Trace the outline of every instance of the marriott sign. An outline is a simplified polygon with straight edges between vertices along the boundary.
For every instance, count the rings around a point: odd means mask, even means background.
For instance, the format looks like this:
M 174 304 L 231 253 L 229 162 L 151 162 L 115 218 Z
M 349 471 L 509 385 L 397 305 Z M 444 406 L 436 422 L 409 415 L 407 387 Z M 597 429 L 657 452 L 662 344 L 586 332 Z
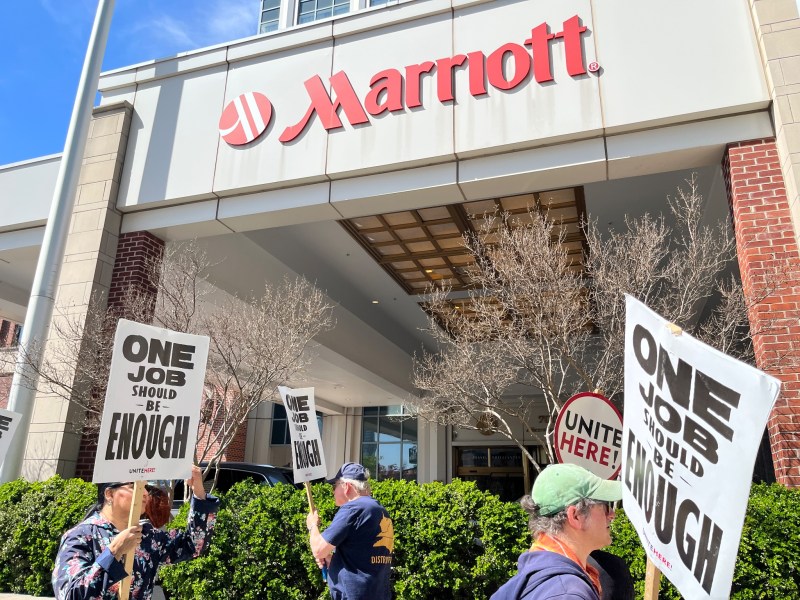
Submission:
M 329 78 L 329 92 L 319 74 L 304 82 L 309 99 L 308 107 L 300 120 L 284 128 L 278 140 L 284 144 L 296 140 L 316 117 L 327 131 L 343 127 L 340 112 L 352 126 L 371 122 L 368 115 L 376 116 L 386 112 L 394 113 L 422 106 L 421 90 L 425 78 L 435 78 L 435 86 L 439 103 L 455 102 L 454 83 L 457 71 L 465 71 L 470 95 L 476 98 L 490 94 L 490 89 L 508 91 L 534 80 L 540 84 L 554 80 L 551 65 L 551 45 L 557 41 L 563 43 L 567 74 L 573 77 L 586 75 L 587 68 L 584 57 L 582 36 L 588 31 L 576 15 L 564 21 L 560 32 L 551 33 L 549 24 L 545 22 L 531 29 L 530 36 L 522 44 L 510 42 L 502 45 L 487 56 L 481 50 L 406 66 L 402 70 L 393 68 L 382 70 L 371 77 L 368 90 L 362 100 L 352 85 L 345 71 L 339 71 Z M 225 107 L 219 123 L 220 134 L 229 145 L 235 146 L 247 144 L 258 138 L 268 127 L 273 112 L 270 101 L 260 92 L 248 92 L 237 97 Z M 588 65 L 588 71 L 599 71 L 599 66 L 593 62 Z

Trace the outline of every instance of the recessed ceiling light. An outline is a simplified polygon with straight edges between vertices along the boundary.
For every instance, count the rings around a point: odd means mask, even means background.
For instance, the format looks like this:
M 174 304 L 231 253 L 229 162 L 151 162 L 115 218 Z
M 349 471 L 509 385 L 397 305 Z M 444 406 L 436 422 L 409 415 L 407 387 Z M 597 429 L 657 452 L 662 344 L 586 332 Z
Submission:
M 372 300 L 372 304 L 379 304 L 379 300 Z
M 433 269 L 427 269 L 426 268 L 425 273 L 433 273 Z

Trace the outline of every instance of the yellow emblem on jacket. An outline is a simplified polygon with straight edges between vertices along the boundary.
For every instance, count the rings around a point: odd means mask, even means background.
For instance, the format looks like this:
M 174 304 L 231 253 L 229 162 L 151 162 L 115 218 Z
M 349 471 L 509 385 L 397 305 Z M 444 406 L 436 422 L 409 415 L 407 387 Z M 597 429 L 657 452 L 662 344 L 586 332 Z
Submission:
M 386 547 L 390 554 L 393 552 L 394 542 L 394 533 L 392 520 L 388 517 L 384 516 L 381 521 L 380 526 L 380 532 L 377 537 L 378 538 L 373 547 Z

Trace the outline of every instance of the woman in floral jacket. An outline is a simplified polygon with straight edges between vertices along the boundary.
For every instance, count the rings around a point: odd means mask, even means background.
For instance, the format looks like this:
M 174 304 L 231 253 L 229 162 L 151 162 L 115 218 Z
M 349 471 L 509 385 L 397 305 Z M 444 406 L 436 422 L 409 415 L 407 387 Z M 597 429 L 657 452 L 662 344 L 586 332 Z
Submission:
M 110 600 L 118 598 L 120 583 L 127 575 L 122 561 L 129 551 L 135 551 L 130 596 L 132 600 L 149 600 L 152 595 L 154 580 L 159 565 L 179 562 L 199 556 L 208 544 L 219 506 L 219 499 L 207 497 L 202 484 L 202 472 L 195 465 L 190 482 L 193 493 L 187 529 L 164 532 L 147 522 L 127 528 L 134 483 L 115 483 L 100 487 L 99 501 L 84 521 L 63 535 L 52 577 L 53 589 L 58 600 Z M 146 491 L 144 499 L 145 505 L 152 504 Z

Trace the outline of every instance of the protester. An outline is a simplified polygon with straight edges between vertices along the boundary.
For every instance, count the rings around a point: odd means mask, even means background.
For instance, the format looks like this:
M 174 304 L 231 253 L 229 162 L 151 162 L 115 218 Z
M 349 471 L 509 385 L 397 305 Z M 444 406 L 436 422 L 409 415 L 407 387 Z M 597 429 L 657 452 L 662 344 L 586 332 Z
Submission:
M 601 600 L 635 600 L 634 582 L 627 563 L 623 558 L 602 550 L 595 550 L 590 555 L 587 563 L 599 571 L 601 586 Z
M 58 600 L 109 600 L 117 598 L 121 581 L 128 575 L 124 568 L 124 556 L 129 552 L 135 552 L 130 592 L 130 598 L 134 600 L 149 600 L 152 595 L 155 575 L 159 565 L 174 563 L 197 557 L 208 544 L 219 506 L 219 499 L 205 494 L 201 470 L 194 465 L 191 479 L 185 483 L 192 488 L 193 496 L 186 530 L 161 531 L 148 520 L 128 528 L 128 522 L 133 493 L 134 482 L 118 482 L 98 485 L 98 503 L 90 509 L 84 521 L 63 535 L 52 576 L 52 586 Z M 163 520 L 163 501 L 154 502 L 150 497 L 166 493 L 149 485 L 142 502 L 158 520 Z
M 358 463 L 345 463 L 328 483 L 334 486 L 334 500 L 339 508 L 330 526 L 320 533 L 318 512 L 314 511 L 307 516 L 307 526 L 310 533 L 311 550 L 318 565 L 328 570 L 327 581 L 333 600 L 387 600 L 391 597 L 390 574 L 394 544 L 394 533 L 393 524 L 385 508 L 372 498 L 369 482 L 369 471 Z
M 519 557 L 518 572 L 492 596 L 491 600 L 540 600 L 554 598 L 569 598 L 573 600 L 599 600 L 602 596 L 599 570 L 587 563 L 590 553 L 611 543 L 609 527 L 615 515 L 613 503 L 621 500 L 622 492 L 620 482 L 604 480 L 577 465 L 558 464 L 546 467 L 535 480 L 530 497 L 526 495 L 520 503 L 530 516 L 528 525 L 535 540 L 530 550 Z

